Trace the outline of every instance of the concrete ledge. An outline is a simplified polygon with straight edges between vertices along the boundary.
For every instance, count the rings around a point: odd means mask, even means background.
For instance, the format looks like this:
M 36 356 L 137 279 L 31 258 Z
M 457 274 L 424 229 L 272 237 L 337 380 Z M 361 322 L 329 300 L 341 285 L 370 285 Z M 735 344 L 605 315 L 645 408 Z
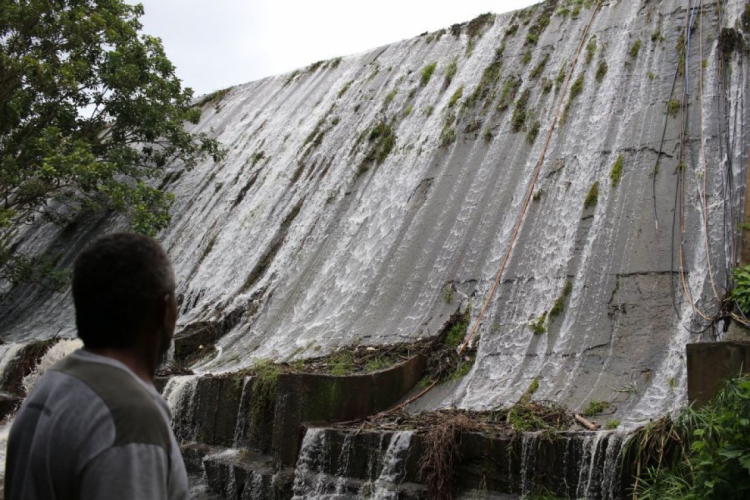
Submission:
M 254 454 L 252 452 L 235 450 L 225 450 L 219 453 L 205 457 L 203 464 L 209 489 L 227 499 L 242 500 L 279 500 L 292 498 L 292 488 L 295 471 L 291 468 L 282 469 L 277 472 L 274 466 L 273 457 Z
M 546 437 L 534 433 L 521 436 L 493 436 L 477 433 L 462 433 L 459 439 L 459 459 L 456 465 L 454 480 L 455 493 L 465 495 L 473 491 L 490 492 L 503 495 L 521 495 L 542 487 L 562 498 L 580 498 L 581 486 L 588 491 L 586 498 L 627 498 L 627 492 L 632 485 L 632 477 L 628 471 L 623 471 L 619 453 L 621 449 L 623 436 L 612 433 L 569 432 Z M 341 476 L 354 485 L 376 480 L 388 459 L 388 448 L 394 436 L 392 431 L 363 431 L 335 429 L 324 429 L 325 456 L 315 458 L 315 468 L 307 473 L 319 482 L 342 482 Z M 412 434 L 408 450 L 398 466 L 398 476 L 394 478 L 399 485 L 417 486 L 426 494 L 426 488 L 420 475 L 420 460 L 425 451 L 424 435 Z M 407 493 L 399 490 L 400 499 Z
M 402 363 L 381 371 L 365 375 L 339 376 L 312 374 L 281 374 L 278 379 L 274 429 L 273 434 L 273 447 L 282 464 L 290 466 L 295 464 L 304 433 L 302 422 L 332 422 L 352 420 L 375 414 L 392 406 L 414 387 L 424 374 L 426 359 L 419 354 Z
M 725 380 L 750 371 L 750 342 L 730 341 L 732 342 L 719 342 L 690 344 L 686 345 L 688 385 L 688 397 L 690 401 L 698 405 L 704 404 L 711 400 L 723 386 Z

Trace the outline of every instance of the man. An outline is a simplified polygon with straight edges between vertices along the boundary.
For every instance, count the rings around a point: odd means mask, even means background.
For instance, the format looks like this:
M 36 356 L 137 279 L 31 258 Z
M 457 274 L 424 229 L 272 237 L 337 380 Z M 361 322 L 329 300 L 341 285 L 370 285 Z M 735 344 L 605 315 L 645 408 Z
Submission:
M 78 334 L 85 346 L 49 369 L 40 379 L 26 399 L 15 420 L 9 435 L 5 481 L 5 500 L 57 499 L 148 500 L 184 500 L 188 498 L 187 474 L 170 423 L 168 407 L 152 384 L 159 360 L 171 344 L 176 320 L 175 279 L 170 261 L 161 246 L 149 237 L 119 232 L 99 238 L 80 253 L 74 265 L 72 288 Z

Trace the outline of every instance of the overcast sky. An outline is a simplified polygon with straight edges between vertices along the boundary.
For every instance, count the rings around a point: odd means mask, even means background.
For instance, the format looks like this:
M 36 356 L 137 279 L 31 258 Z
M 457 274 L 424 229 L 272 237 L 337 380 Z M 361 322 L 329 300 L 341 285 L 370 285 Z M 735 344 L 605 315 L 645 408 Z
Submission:
M 161 38 L 168 56 L 176 66 L 179 77 L 199 95 L 223 88 L 294 70 L 320 60 L 357 53 L 468 20 L 485 12 L 501 13 L 525 7 L 540 0 L 227 0 L 128 0 L 133 3 L 140 2 L 145 6 L 144 32 Z

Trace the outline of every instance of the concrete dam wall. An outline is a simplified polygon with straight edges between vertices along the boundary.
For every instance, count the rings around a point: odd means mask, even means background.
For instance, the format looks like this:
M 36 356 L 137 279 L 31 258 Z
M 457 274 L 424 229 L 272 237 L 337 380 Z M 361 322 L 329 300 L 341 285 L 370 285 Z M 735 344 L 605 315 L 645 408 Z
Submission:
M 575 411 L 594 399 L 611 402 L 611 415 L 627 428 L 682 407 L 686 393 L 685 344 L 722 338 L 725 330 L 723 307 L 730 269 L 739 262 L 749 146 L 748 53 L 742 45 L 745 2 L 620 0 L 581 3 L 549 0 L 520 12 L 489 16 L 359 54 L 318 63 L 295 72 L 237 86 L 205 99 L 203 118 L 194 130 L 214 133 L 229 151 L 221 163 L 206 162 L 187 172 L 172 165 L 160 185 L 177 196 L 171 226 L 159 236 L 176 265 L 180 306 L 179 330 L 184 338 L 209 332 L 216 349 L 190 366 L 195 373 L 219 375 L 253 367 L 258 361 L 291 362 L 327 355 L 343 348 L 391 345 L 433 339 L 459 310 L 469 313 L 469 345 L 476 348 L 476 360 L 465 377 L 437 386 L 413 408 L 485 410 L 517 402 L 537 380 L 536 399 L 560 402 Z M 0 334 L 7 343 L 75 336 L 71 296 L 20 287 L 0 310 Z M 92 236 L 126 226 L 116 218 L 91 215 L 64 229 L 37 223 L 17 243 L 24 252 L 56 256 L 64 266 Z

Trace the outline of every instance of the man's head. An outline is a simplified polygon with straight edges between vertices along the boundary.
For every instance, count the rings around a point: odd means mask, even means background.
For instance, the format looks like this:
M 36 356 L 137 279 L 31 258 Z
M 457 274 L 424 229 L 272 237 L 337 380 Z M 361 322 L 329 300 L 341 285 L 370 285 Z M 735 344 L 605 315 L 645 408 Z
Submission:
M 86 347 L 96 349 L 128 349 L 145 345 L 157 345 L 160 355 L 168 348 L 172 338 L 176 317 L 175 288 L 175 278 L 170 260 L 158 242 L 146 236 L 129 233 L 115 233 L 98 238 L 81 252 L 75 261 L 72 287 L 78 333 Z

